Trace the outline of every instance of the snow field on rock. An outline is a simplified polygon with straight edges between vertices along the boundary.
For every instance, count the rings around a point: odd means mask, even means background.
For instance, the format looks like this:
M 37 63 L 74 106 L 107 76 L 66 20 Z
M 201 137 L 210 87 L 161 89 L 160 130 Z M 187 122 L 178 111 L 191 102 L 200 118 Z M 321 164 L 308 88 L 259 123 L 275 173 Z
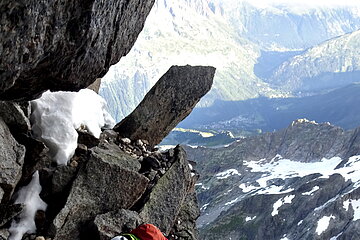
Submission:
M 273 204 L 273 212 L 270 214 L 273 216 L 277 215 L 278 213 L 279 208 L 284 204 L 291 204 L 292 201 L 295 197 L 295 195 L 288 195 L 290 196 L 286 196 L 282 198 L 281 198 Z
M 244 165 L 248 168 L 248 172 L 259 173 L 263 173 L 256 181 L 260 186 L 256 186 L 249 183 L 243 183 L 239 185 L 244 193 L 265 194 L 283 194 L 292 191 L 292 189 L 284 189 L 280 186 L 276 186 L 268 183 L 269 180 L 278 179 L 284 179 L 296 177 L 303 177 L 311 174 L 320 173 L 323 179 L 337 173 L 343 176 L 346 180 L 350 180 L 355 183 L 355 186 L 360 186 L 360 156 L 356 156 L 350 157 L 348 162 L 342 168 L 336 169 L 336 168 L 342 161 L 342 159 L 338 157 L 334 157 L 329 159 L 324 158 L 318 162 L 312 162 L 308 163 L 304 162 L 298 162 L 287 159 L 283 159 L 279 154 L 269 162 L 264 159 L 257 162 L 253 161 L 244 162 Z M 303 195 L 312 194 L 316 192 L 319 189 L 315 187 L 311 191 L 303 193 Z
M 32 110 L 31 120 L 32 124 L 32 130 L 35 137 L 44 142 L 50 151 L 50 155 L 57 164 L 64 165 L 68 162 L 73 155 L 77 146 L 78 135 L 75 129 L 85 129 L 91 134 L 97 138 L 99 138 L 101 132 L 101 128 L 112 128 L 115 122 L 106 109 L 106 103 L 104 99 L 93 91 L 88 89 L 84 89 L 77 92 L 45 92 L 42 97 L 31 102 Z
M 353 219 L 353 221 L 356 221 L 360 219 L 360 199 L 354 200 L 356 199 L 350 199 L 343 202 L 343 206 L 347 212 L 348 210 L 349 212 L 349 206 L 351 205 L 354 212 Z
M 236 175 L 240 176 L 239 172 L 235 169 L 229 169 L 223 172 L 218 173 L 215 175 L 217 178 L 218 179 L 228 179 L 226 178 L 230 177 L 234 175 Z
M 316 232 L 319 236 L 320 235 L 328 229 L 330 222 L 331 219 L 335 219 L 335 217 L 331 215 L 332 216 L 324 216 L 319 220 L 317 225 Z

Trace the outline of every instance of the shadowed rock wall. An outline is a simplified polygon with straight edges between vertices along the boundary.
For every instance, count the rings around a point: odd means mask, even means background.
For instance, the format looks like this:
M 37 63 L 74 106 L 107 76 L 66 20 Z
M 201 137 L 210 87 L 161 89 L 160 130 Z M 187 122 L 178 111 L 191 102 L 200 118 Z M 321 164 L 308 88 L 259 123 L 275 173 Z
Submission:
M 155 0 L 125 0 L 113 1 L 91 0 L 64 0 L 54 1 L 44 0 L 40 1 L 34 0 L 5 0 L 0 3 L 1 18 L 0 26 L 0 100 L 27 100 L 36 98 L 39 94 L 48 89 L 53 90 L 78 90 L 87 86 L 106 73 L 109 67 L 129 52 L 143 27 L 146 18 Z

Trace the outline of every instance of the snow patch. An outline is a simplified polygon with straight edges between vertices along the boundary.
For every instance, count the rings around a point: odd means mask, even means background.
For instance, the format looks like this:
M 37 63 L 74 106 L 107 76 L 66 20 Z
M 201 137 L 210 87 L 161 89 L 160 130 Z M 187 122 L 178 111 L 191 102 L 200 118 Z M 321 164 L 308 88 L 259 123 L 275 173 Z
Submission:
M 37 211 L 40 210 L 45 211 L 48 205 L 41 199 L 39 195 L 42 189 L 39 180 L 39 174 L 37 170 L 33 175 L 30 183 L 26 186 L 22 188 L 16 193 L 17 197 L 16 196 L 15 204 L 24 204 L 24 208 L 22 212 L 19 216 L 19 221 L 13 221 L 9 230 L 10 234 L 11 234 L 9 240 L 21 240 L 24 234 L 27 233 L 31 234 L 36 232 L 36 227 L 34 219 Z
M 244 193 L 248 193 L 259 189 L 258 188 L 257 186 L 254 186 L 249 183 L 243 183 L 239 185 L 239 187 Z
M 281 194 L 290 192 L 290 189 L 283 189 L 283 187 L 268 183 L 275 179 L 286 179 L 296 177 L 303 177 L 311 174 L 318 173 L 322 175 L 321 178 L 327 178 L 331 175 L 336 174 L 340 174 L 347 180 L 351 180 L 355 183 L 355 187 L 360 187 L 360 156 L 356 156 L 350 157 L 347 163 L 342 168 L 336 169 L 337 165 L 342 162 L 342 159 L 338 157 L 334 157 L 329 159 L 324 158 L 318 162 L 311 162 L 309 163 L 292 161 L 288 159 L 283 159 L 279 154 L 269 161 L 265 159 L 262 159 L 258 161 L 245 161 L 244 164 L 247 168 L 247 172 L 262 173 L 262 175 L 256 179 L 256 184 L 252 185 L 249 183 L 244 183 L 239 186 L 244 193 L 261 194 Z M 315 187 L 309 192 L 303 194 L 311 194 L 319 189 Z
M 347 211 L 348 211 L 351 199 L 350 201 L 350 199 L 343 202 L 343 208 Z
M 256 219 L 256 216 L 250 217 L 249 216 L 245 218 L 246 223 L 247 222 L 252 221 Z
M 171 149 L 173 149 L 177 146 L 175 145 L 158 145 L 160 151 L 163 152 L 167 151 Z
M 351 199 L 344 201 L 343 204 L 344 209 L 347 211 L 349 210 L 349 206 L 351 205 L 354 212 L 353 217 L 353 221 L 356 221 L 360 219 L 360 199 L 354 200 L 355 199 Z
M 279 240 L 289 240 L 289 238 L 285 237 L 284 237 Z
M 209 190 L 211 188 L 209 187 L 202 186 L 201 189 L 204 190 Z
M 190 164 L 188 164 L 189 167 L 191 171 L 193 170 L 193 166 Z
M 229 169 L 223 172 L 221 172 L 215 175 L 217 178 L 218 179 L 225 179 L 231 176 L 236 175 L 240 176 L 241 174 L 235 169 Z
M 199 209 L 202 211 L 206 210 L 209 205 L 209 203 L 205 204 Z
M 329 239 L 332 240 L 337 240 L 339 236 L 340 237 L 343 233 L 344 232 L 340 232 L 338 235 L 331 238 Z
M 32 130 L 35 136 L 46 144 L 54 161 L 65 166 L 73 155 L 77 146 L 77 141 L 78 135 L 75 129 L 81 128 L 86 130 L 98 139 L 101 133 L 101 128 L 111 128 L 115 125 L 115 121 L 106 110 L 106 103 L 104 99 L 93 91 L 88 89 L 84 89 L 77 92 L 45 92 L 42 97 L 31 102 L 33 112 L 31 116 Z
M 356 221 L 360 219 L 360 199 L 356 200 L 354 200 L 351 202 L 354 212 L 354 216 L 353 221 Z
M 225 206 L 231 205 L 237 202 L 238 202 L 239 198 L 237 198 L 233 200 L 226 203 L 225 202 Z
M 313 189 L 308 192 L 305 192 L 301 194 L 303 195 L 314 195 L 312 194 L 321 188 L 318 186 L 314 186 Z
M 278 213 L 279 208 L 284 204 L 291 204 L 292 201 L 295 197 L 295 195 L 288 195 L 290 196 L 286 196 L 282 198 L 281 198 L 273 204 L 273 210 L 271 214 L 273 216 L 277 215 Z
M 327 230 L 328 227 L 331 219 L 335 219 L 336 218 L 332 215 L 330 216 L 325 216 L 321 218 L 318 222 L 317 228 L 316 231 L 317 235 L 320 235 Z

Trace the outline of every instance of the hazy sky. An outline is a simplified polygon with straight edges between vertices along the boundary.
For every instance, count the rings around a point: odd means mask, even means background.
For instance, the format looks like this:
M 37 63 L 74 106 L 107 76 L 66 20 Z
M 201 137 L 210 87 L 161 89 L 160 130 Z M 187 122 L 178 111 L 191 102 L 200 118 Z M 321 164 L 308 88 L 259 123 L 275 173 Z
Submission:
M 278 4 L 286 3 L 287 4 L 298 4 L 305 5 L 303 4 L 310 5 L 314 5 L 333 6 L 339 5 L 356 6 L 360 6 L 360 0 L 248 0 L 249 2 L 261 5 Z

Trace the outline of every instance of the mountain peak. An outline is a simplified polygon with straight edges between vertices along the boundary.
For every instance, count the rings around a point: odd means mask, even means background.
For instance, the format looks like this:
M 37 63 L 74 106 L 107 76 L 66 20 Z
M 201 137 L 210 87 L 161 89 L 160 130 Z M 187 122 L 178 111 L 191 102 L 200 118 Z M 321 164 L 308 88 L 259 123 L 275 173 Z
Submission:
M 302 119 L 299 119 L 295 120 L 291 123 L 291 127 L 292 126 L 298 125 L 306 123 L 317 125 L 319 124 L 314 121 L 311 121 L 305 118 Z

